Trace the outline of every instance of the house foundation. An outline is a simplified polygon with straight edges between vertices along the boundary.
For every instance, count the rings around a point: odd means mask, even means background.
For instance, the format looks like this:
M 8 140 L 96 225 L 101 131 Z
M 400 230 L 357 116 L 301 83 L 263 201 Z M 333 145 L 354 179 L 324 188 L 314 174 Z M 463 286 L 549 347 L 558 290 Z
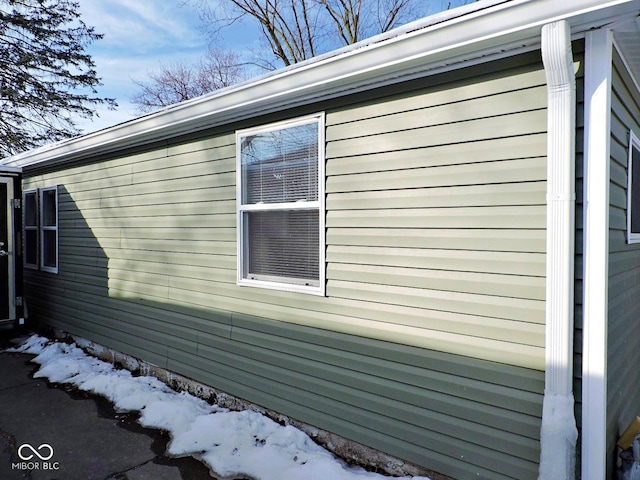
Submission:
M 235 411 L 249 410 L 257 412 L 284 426 L 291 425 L 304 432 L 315 442 L 349 463 L 358 465 L 369 470 L 393 476 L 427 476 L 434 480 L 454 480 L 449 477 L 410 463 L 367 446 L 316 427 L 226 393 L 156 365 L 152 364 L 78 336 L 53 328 L 47 328 L 45 332 L 46 336 L 64 341 L 72 341 L 87 353 L 102 360 L 140 375 L 152 376 L 178 391 L 185 391 L 212 404 Z

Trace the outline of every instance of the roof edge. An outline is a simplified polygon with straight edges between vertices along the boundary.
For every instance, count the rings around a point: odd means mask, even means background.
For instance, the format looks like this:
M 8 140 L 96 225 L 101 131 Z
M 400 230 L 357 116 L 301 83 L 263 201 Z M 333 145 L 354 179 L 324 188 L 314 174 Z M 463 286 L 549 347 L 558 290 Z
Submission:
M 566 19 L 570 21 L 575 35 L 617 20 L 622 16 L 638 15 L 639 7 L 631 0 L 563 0 L 484 0 L 473 4 L 433 15 L 363 41 L 257 78 L 198 97 L 105 129 L 24 152 L 1 160 L 0 165 L 27 167 L 43 164 L 50 165 L 78 159 L 91 155 L 101 155 L 154 142 L 284 109 L 284 105 L 295 106 L 405 80 L 411 77 L 457 68 L 470 61 L 486 60 L 497 54 L 505 55 L 505 51 L 516 52 L 539 44 L 541 27 L 546 23 Z

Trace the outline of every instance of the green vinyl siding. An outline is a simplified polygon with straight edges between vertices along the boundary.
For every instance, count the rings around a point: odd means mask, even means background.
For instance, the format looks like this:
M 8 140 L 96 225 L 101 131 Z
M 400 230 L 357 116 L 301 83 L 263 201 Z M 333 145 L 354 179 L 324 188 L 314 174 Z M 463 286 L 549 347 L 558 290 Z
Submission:
M 637 300 L 640 293 L 640 244 L 627 244 L 626 237 L 627 194 L 627 182 L 629 131 L 640 134 L 640 95 L 621 58 L 614 48 L 612 77 L 611 154 L 610 172 L 609 245 L 609 277 L 607 357 L 607 447 L 608 471 L 612 476 L 615 466 L 611 461 L 615 453 L 615 442 L 633 419 L 639 414 L 640 378 L 636 368 L 640 361 L 640 350 L 635 339 L 640 337 L 640 304 Z
M 385 304 L 399 303 L 424 309 L 422 324 L 433 329 L 433 335 L 444 337 L 451 333 L 469 333 L 469 339 L 442 339 L 440 344 L 452 342 L 469 350 L 487 347 L 495 352 L 491 359 L 543 369 L 544 311 L 546 152 L 545 133 L 546 123 L 544 75 L 541 70 L 515 69 L 511 75 L 473 84 L 454 82 L 418 98 L 399 95 L 382 104 L 372 101 L 327 115 L 327 259 L 337 281 L 328 285 L 329 295 Z M 522 350 L 518 360 L 504 342 L 506 336 Z
M 28 271 L 29 305 L 34 316 L 52 325 L 209 384 L 221 390 L 455 478 L 536 479 L 544 375 L 546 127 L 544 75 L 537 52 L 283 113 L 133 152 L 46 171 L 25 171 L 25 188 L 59 185 L 60 274 Z M 236 285 L 235 131 L 322 110 L 326 115 L 326 296 L 320 296 Z

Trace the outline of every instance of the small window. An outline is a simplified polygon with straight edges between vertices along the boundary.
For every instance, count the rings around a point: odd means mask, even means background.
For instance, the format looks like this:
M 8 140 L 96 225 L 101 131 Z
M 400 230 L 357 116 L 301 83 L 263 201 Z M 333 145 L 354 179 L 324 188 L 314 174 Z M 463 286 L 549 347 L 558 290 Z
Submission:
M 236 136 L 237 146 L 238 262 L 238 280 L 240 284 L 319 294 L 324 294 L 324 116 L 315 115 L 293 121 L 274 124 L 259 128 L 239 131 Z
M 49 187 L 40 190 L 40 219 L 41 223 L 40 228 L 41 252 L 41 269 L 48 272 L 57 273 L 58 269 L 58 210 L 57 187 Z
M 23 201 L 24 255 L 24 265 L 29 268 L 38 269 L 53 273 L 58 273 L 58 209 L 57 186 L 40 189 L 28 190 L 23 193 Z
M 627 237 L 628 243 L 640 243 L 640 139 L 632 132 L 630 132 L 628 163 L 628 188 L 627 195 L 628 199 L 627 214 Z
M 30 268 L 37 269 L 39 264 L 38 257 L 38 233 L 39 229 L 38 224 L 38 194 L 37 190 L 24 191 L 23 207 L 24 217 L 23 221 L 24 227 L 24 266 Z

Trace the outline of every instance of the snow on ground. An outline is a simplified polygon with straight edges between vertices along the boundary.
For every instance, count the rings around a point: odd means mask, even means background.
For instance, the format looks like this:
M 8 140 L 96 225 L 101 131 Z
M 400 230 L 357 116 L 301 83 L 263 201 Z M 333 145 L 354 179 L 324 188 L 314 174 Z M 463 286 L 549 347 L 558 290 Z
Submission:
M 140 413 L 139 422 L 142 426 L 167 430 L 172 438 L 167 447 L 167 454 L 171 456 L 193 456 L 201 460 L 216 474 L 224 477 L 247 476 L 260 480 L 298 480 L 302 478 L 309 480 L 382 480 L 390 478 L 356 467 L 350 466 L 317 444 L 303 432 L 291 426 L 283 426 L 260 414 L 249 410 L 237 412 L 221 408 L 184 392 L 176 392 L 152 376 L 133 376 L 129 371 L 116 369 L 110 364 L 88 355 L 74 344 L 58 343 L 34 334 L 21 345 L 7 350 L 38 355 L 32 360 L 42 366 L 33 377 L 47 377 L 51 382 L 71 384 L 82 390 L 102 395 L 112 402 L 118 411 L 136 411 Z M 430 480 L 426 477 L 400 477 L 405 480 Z

